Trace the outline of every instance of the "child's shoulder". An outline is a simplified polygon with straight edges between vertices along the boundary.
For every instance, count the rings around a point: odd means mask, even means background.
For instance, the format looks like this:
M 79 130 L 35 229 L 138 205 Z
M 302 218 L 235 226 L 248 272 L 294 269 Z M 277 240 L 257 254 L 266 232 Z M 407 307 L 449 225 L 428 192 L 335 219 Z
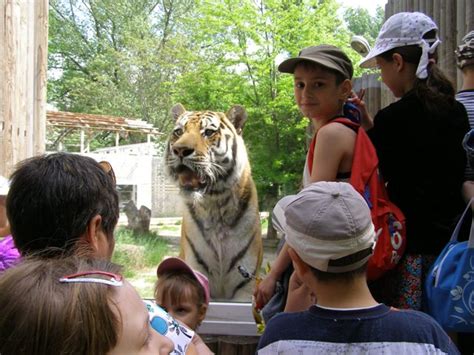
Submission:
M 340 122 L 330 121 L 318 130 L 318 140 L 322 136 L 329 138 L 337 139 L 339 137 L 345 138 L 349 136 L 354 136 L 355 134 L 354 130 L 347 124 Z

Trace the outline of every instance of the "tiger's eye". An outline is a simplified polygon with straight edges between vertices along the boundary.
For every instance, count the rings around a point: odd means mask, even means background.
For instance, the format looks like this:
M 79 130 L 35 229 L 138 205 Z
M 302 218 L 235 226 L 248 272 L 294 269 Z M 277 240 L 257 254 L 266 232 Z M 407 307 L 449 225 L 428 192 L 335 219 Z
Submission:
M 184 131 L 180 128 L 176 128 L 173 132 L 174 135 L 177 136 L 181 136 L 183 132 Z
M 207 137 L 208 137 L 212 136 L 215 132 L 215 131 L 211 129 L 207 129 L 204 131 L 204 135 Z

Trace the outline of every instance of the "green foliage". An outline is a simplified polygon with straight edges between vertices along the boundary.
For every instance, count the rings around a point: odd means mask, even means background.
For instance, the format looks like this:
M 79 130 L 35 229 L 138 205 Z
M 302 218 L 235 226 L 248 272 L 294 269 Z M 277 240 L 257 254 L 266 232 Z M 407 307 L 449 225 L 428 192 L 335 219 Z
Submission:
M 294 102 L 292 75 L 278 73 L 277 63 L 287 57 L 296 55 L 305 46 L 325 43 L 340 46 L 356 62 L 361 58 L 348 46 L 351 34 L 337 13 L 340 4 L 335 0 L 141 0 L 132 2 L 127 0 L 104 0 L 97 2 L 90 0 L 54 0 L 50 2 L 49 81 L 48 100 L 64 110 L 136 117 L 152 123 L 163 132 L 169 132 L 171 123 L 168 113 L 173 104 L 180 102 L 189 110 L 207 109 L 226 112 L 233 104 L 243 105 L 249 114 L 244 134 L 260 199 L 260 210 L 269 210 L 281 195 L 295 192 L 299 189 L 306 151 L 308 119 L 302 118 Z M 111 137 L 105 136 L 96 145 L 109 143 Z M 357 15 L 355 12 L 345 17 L 349 23 Z
M 384 11 L 382 7 L 378 6 L 376 11 L 376 15 L 372 16 L 367 9 L 361 8 L 348 8 L 344 14 L 344 18 L 348 25 L 349 30 L 354 34 L 364 36 L 372 46 L 384 21 Z
M 182 64 L 170 60 L 176 52 L 180 52 L 184 43 L 177 28 L 177 18 L 191 6 L 191 1 L 182 0 L 173 2 L 149 0 L 132 1 L 124 0 L 79 1 L 71 0 L 55 0 L 50 2 L 49 74 L 48 101 L 58 106 L 59 109 L 75 112 L 97 113 L 140 118 L 155 124 L 160 129 L 165 130 L 169 128 L 168 111 L 172 101 L 170 94 L 170 86 Z
M 210 108 L 225 111 L 236 103 L 246 106 L 249 115 L 244 134 L 252 166 L 253 175 L 259 191 L 261 210 L 270 209 L 281 195 L 295 191 L 299 188 L 306 150 L 306 129 L 309 122 L 300 115 L 293 99 L 293 81 L 291 76 L 277 72 L 276 59 L 296 55 L 303 47 L 320 43 L 329 43 L 348 49 L 349 35 L 343 28 L 342 22 L 336 15 L 337 1 L 280 1 L 272 0 L 257 2 L 241 0 L 237 1 L 202 0 L 198 2 L 191 17 L 185 20 L 187 26 L 191 27 L 194 63 L 187 73 L 180 75 L 176 84 L 176 94 L 188 109 Z

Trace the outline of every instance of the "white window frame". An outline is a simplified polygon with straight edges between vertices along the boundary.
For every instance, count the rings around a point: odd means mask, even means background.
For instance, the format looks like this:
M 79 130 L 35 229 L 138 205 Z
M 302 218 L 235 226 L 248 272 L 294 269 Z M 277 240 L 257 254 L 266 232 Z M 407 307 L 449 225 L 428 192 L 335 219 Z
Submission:
M 200 335 L 222 335 L 245 336 L 260 336 L 257 332 L 257 326 L 253 316 L 252 307 L 252 303 L 222 302 L 213 302 L 211 301 L 208 308 L 205 319 L 199 327 L 197 331 Z

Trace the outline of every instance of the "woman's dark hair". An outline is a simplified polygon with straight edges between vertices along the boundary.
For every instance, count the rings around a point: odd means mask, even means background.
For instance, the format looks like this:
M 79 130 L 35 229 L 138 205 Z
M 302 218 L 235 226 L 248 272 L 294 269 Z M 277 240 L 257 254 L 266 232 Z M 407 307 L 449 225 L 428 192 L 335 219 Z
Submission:
M 55 153 L 35 157 L 22 161 L 12 175 L 10 188 L 6 202 L 7 214 L 15 244 L 20 251 L 22 255 L 34 254 L 48 250 L 50 254 L 62 254 L 66 251 L 74 252 L 80 238 L 87 230 L 89 223 L 94 216 L 99 214 L 102 218 L 101 227 L 111 242 L 113 241 L 113 233 L 119 217 L 118 195 L 116 189 L 113 174 L 92 158 L 70 153 Z
M 455 89 L 452 83 L 438 67 L 436 64 L 438 58 L 436 50 L 433 54 L 429 54 L 429 58 L 434 59 L 435 63 L 429 63 L 427 68 L 428 76 L 426 79 L 416 79 L 413 90 L 415 94 L 419 97 L 421 102 L 425 105 L 426 110 L 431 113 L 438 112 L 442 112 L 453 107 L 455 103 Z M 386 61 L 393 61 L 393 54 L 397 53 L 402 56 L 406 62 L 418 65 L 422 52 L 421 46 L 416 45 L 408 45 L 410 46 L 398 47 L 383 53 L 379 55 Z M 436 29 L 426 33 L 423 38 L 427 40 L 435 40 L 436 36 Z

